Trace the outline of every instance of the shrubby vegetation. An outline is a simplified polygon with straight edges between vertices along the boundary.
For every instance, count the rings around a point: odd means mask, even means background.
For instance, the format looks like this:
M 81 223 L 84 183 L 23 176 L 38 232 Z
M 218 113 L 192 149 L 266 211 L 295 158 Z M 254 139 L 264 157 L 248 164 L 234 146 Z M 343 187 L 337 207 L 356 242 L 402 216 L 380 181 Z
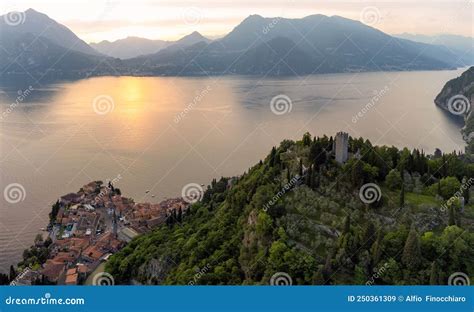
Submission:
M 425 155 L 423 151 L 374 146 L 367 140 L 349 138 L 349 152 L 354 156 L 343 166 L 335 162 L 332 155 L 333 138 L 313 138 L 307 133 L 300 142 L 283 141 L 278 148 L 273 148 L 269 156 L 238 178 L 214 180 L 205 193 L 201 202 L 194 204 L 182 217 L 180 222 L 169 222 L 149 234 L 137 237 L 107 263 L 106 270 L 114 276 L 116 283 L 176 284 L 267 284 L 275 272 L 287 272 L 295 284 L 365 284 L 370 280 L 372 284 L 446 284 L 450 273 L 461 272 L 474 277 L 474 207 L 469 201 L 469 191 L 464 191 L 465 205 L 459 200 L 449 200 L 469 178 L 474 178 L 474 166 L 465 155 L 452 154 L 440 154 L 436 157 Z M 381 199 L 371 204 L 366 204 L 359 198 L 359 188 L 366 183 L 376 183 L 381 189 Z

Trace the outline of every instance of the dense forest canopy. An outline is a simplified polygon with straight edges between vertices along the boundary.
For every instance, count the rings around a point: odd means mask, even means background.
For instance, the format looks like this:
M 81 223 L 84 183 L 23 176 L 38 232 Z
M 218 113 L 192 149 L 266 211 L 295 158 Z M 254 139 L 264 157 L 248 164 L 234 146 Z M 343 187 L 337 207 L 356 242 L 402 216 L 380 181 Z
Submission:
M 422 151 L 383 146 L 373 146 L 368 140 L 349 138 L 348 147 L 350 159 L 342 165 L 334 161 L 332 137 L 313 137 L 308 133 L 299 141 L 284 141 L 263 160 L 239 177 L 214 180 L 205 192 L 201 201 L 196 203 L 180 218 L 173 217 L 150 234 L 139 236 L 108 261 L 106 270 L 114 276 L 116 283 L 171 284 L 268 284 L 275 274 L 283 274 L 293 284 L 394 284 L 398 285 L 447 284 L 449 277 L 460 272 L 474 277 L 474 208 L 469 190 L 474 183 L 474 165 L 468 155 L 455 153 L 442 154 L 438 149 L 431 157 Z

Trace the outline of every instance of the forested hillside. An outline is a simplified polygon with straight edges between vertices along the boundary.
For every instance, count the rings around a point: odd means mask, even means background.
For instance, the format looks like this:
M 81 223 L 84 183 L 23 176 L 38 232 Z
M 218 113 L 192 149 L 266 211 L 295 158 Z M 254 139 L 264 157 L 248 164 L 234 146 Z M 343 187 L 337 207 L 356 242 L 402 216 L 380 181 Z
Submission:
M 214 181 L 205 192 L 201 201 L 194 204 L 184 216 L 170 218 L 167 223 L 148 235 L 139 236 L 108 261 L 106 270 L 113 275 L 117 284 L 139 283 L 150 284 L 268 284 L 275 274 L 285 275 L 293 284 L 447 284 L 449 276 L 461 272 L 474 277 L 474 207 L 469 190 L 474 182 L 474 164 L 468 162 L 466 155 L 450 154 L 425 155 L 423 151 L 374 146 L 367 140 L 349 138 L 349 161 L 342 165 L 334 161 L 333 138 L 323 137 L 313 138 L 307 133 L 300 142 L 284 141 L 264 159 L 239 177 Z

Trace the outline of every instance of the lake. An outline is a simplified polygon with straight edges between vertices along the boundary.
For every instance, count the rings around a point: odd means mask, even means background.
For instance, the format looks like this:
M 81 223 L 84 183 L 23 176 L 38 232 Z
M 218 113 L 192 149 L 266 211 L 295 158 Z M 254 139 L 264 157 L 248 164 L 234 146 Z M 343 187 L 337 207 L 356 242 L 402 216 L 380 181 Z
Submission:
M 284 139 L 299 139 L 307 130 L 314 135 L 332 135 L 341 130 L 369 139 L 374 143 L 422 149 L 431 154 L 437 147 L 447 152 L 465 149 L 459 125 L 433 104 L 433 100 L 447 81 L 460 75 L 464 69 L 449 71 L 391 72 L 315 75 L 299 78 L 274 78 L 224 77 L 201 78 L 165 77 L 102 77 L 44 85 L 0 87 L 0 110 L 2 114 L 0 133 L 0 179 L 2 192 L 10 184 L 17 183 L 23 188 L 16 204 L 2 196 L 0 210 L 0 271 L 7 272 L 9 266 L 19 260 L 23 250 L 31 245 L 36 234 L 47 225 L 51 204 L 60 196 L 77 190 L 83 185 L 93 180 L 115 179 L 123 194 L 139 201 L 158 202 L 164 198 L 180 196 L 183 186 L 189 183 L 208 184 L 214 177 L 239 175 L 268 154 L 271 148 Z

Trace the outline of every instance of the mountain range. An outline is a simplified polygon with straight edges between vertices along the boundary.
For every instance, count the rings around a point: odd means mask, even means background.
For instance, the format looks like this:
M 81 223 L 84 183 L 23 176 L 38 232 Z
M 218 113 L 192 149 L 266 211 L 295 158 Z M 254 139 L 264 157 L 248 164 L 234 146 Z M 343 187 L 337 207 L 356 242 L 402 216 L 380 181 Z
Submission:
M 71 30 L 39 12 L 29 9 L 23 13 L 23 23 L 13 26 L 6 23 L 5 15 L 0 18 L 0 70 L 0 76 L 23 75 L 36 77 L 63 78 L 76 78 L 105 75 L 184 75 L 233 74 L 278 76 L 289 75 L 303 75 L 315 73 L 405 70 L 424 70 L 449 69 L 468 65 L 472 60 L 459 57 L 459 51 L 443 46 L 417 42 L 391 36 L 360 22 L 337 16 L 313 15 L 298 19 L 267 18 L 257 15 L 250 15 L 224 37 L 212 41 L 195 32 L 175 42 L 130 37 L 113 42 L 105 41 L 89 45 L 75 35 Z
M 198 32 L 194 32 L 176 41 L 153 40 L 139 37 L 129 37 L 111 42 L 106 40 L 96 43 L 91 43 L 90 46 L 102 54 L 121 59 L 127 59 L 137 57 L 141 55 L 152 54 L 157 52 L 165 48 L 172 46 L 175 48 L 182 48 L 201 42 L 205 42 L 207 43 L 211 41 L 203 36 Z
M 461 58 L 461 60 L 467 64 L 472 64 L 472 60 L 474 60 L 474 38 L 470 37 L 456 35 L 444 34 L 434 35 L 430 36 L 426 35 L 404 33 L 402 34 L 393 35 L 396 37 L 423 43 L 436 45 L 440 45 L 452 50 L 456 54 Z

